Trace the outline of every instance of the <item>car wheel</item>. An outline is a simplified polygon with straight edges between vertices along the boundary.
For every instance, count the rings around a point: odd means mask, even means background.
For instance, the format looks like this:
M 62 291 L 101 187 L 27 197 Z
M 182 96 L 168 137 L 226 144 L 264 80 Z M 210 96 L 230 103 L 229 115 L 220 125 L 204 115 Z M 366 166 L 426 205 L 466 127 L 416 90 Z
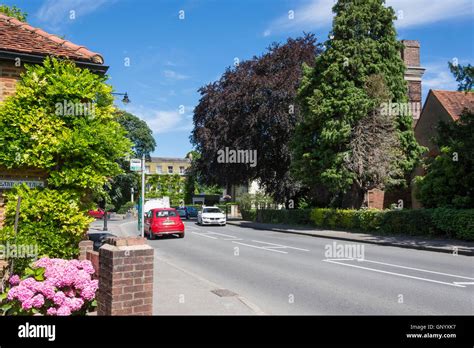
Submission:
M 154 234 L 151 232 L 151 230 L 148 231 L 149 237 L 150 240 L 154 240 L 155 238 Z
M 185 234 L 184 232 L 180 234 L 178 234 L 179 239 L 180 238 L 184 238 Z

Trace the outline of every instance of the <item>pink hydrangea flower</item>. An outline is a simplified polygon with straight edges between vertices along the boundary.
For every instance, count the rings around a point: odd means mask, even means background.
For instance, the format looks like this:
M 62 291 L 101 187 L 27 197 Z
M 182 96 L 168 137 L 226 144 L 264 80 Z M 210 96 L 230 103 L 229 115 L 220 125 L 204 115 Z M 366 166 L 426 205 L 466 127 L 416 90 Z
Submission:
M 81 266 L 83 270 L 89 274 L 93 274 L 95 271 L 95 270 L 90 260 L 84 260 L 82 261 L 81 262 Z
M 86 303 L 94 299 L 98 286 L 98 280 L 92 280 L 90 275 L 94 273 L 94 269 L 91 262 L 87 260 L 83 261 L 57 259 L 41 258 L 34 263 L 33 267 L 37 268 L 41 267 L 45 269 L 44 275 L 45 281 L 38 281 L 31 277 L 22 280 L 17 276 L 12 276 L 9 281 L 12 286 L 8 293 L 7 298 L 10 301 L 18 301 L 22 308 L 28 311 L 34 308 L 42 309 L 48 302 L 46 300 L 52 301 L 54 305 L 44 309 L 48 315 L 57 315 L 66 316 L 81 309 Z
M 9 280 L 9 283 L 13 286 L 15 286 L 19 284 L 21 279 L 20 278 L 18 275 L 12 275 Z
M 36 294 L 31 300 L 32 306 L 35 308 L 41 308 L 44 304 L 45 303 L 43 295 L 40 294 Z
M 71 315 L 71 312 L 70 307 L 66 306 L 62 306 L 58 308 L 56 314 L 59 316 L 67 316 Z
M 50 307 L 49 309 L 48 307 L 47 314 L 48 315 L 49 315 L 53 316 L 57 314 L 57 309 L 54 307 Z
M 61 291 L 60 291 L 56 293 L 53 298 L 53 302 L 57 305 L 61 306 L 64 302 L 66 298 L 66 295 Z

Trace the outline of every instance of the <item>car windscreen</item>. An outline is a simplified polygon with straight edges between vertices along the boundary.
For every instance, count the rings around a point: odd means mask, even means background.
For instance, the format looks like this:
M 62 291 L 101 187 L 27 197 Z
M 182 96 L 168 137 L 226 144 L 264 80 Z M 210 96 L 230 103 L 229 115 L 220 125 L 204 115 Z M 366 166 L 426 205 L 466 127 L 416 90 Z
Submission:
M 156 213 L 156 217 L 159 218 L 174 217 L 178 216 L 176 215 L 176 211 L 172 211 L 165 210 L 163 211 L 157 211 Z
M 205 208 L 204 210 L 203 208 L 203 213 L 221 213 L 220 209 L 218 208 Z

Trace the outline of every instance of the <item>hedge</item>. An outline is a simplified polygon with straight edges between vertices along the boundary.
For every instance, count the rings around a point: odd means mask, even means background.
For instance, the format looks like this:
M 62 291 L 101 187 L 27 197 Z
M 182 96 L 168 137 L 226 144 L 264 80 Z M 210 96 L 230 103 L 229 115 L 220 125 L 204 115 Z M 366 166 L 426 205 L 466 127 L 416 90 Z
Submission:
M 246 220 L 268 223 L 303 225 L 311 225 L 321 228 L 339 229 L 351 231 L 392 235 L 409 235 L 440 236 L 466 240 L 474 240 L 474 209 L 448 209 L 444 208 L 405 210 L 354 210 L 319 208 L 302 210 L 297 209 L 242 211 L 242 218 Z
M 256 219 L 257 222 L 262 222 L 273 223 L 280 224 L 278 223 L 289 224 L 294 224 L 307 225 L 311 223 L 311 219 L 310 217 L 311 213 L 310 209 L 302 210 L 304 209 L 291 209 L 287 210 L 257 210 Z

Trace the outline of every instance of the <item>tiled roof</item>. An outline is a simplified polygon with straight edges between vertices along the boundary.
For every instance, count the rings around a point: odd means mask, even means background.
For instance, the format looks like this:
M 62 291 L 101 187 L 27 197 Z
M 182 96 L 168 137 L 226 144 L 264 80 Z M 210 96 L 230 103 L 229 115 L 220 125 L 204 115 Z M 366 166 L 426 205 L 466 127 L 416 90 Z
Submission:
M 0 13 L 0 50 L 41 56 L 52 55 L 62 57 L 66 57 L 73 60 L 93 63 L 98 64 L 104 64 L 103 58 L 100 54 L 92 52 L 85 47 L 77 45 L 69 41 L 62 39 L 55 35 L 50 34 L 38 28 L 35 28 L 26 23 Z
M 454 121 L 458 120 L 460 115 L 465 108 L 467 108 L 474 111 L 474 93 L 470 92 L 448 91 L 434 90 L 430 90 L 433 94 L 439 101 L 445 109 L 453 119 Z

